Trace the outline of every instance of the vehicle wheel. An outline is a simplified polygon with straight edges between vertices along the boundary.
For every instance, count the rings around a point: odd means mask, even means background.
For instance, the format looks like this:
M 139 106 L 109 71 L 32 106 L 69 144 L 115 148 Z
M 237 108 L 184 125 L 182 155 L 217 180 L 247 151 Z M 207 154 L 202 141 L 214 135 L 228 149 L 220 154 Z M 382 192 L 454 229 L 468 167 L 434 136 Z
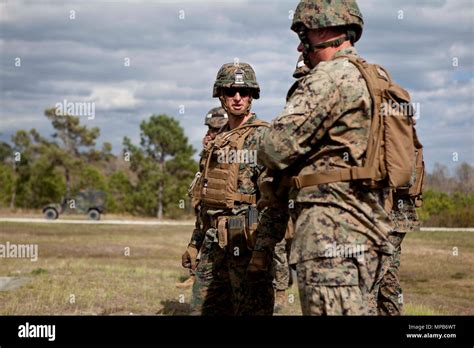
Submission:
M 99 211 L 95 209 L 91 209 L 88 213 L 88 216 L 90 220 L 100 220 L 100 213 Z
M 58 218 L 58 214 L 56 210 L 53 208 L 47 208 L 44 212 L 44 217 L 49 220 L 54 220 Z

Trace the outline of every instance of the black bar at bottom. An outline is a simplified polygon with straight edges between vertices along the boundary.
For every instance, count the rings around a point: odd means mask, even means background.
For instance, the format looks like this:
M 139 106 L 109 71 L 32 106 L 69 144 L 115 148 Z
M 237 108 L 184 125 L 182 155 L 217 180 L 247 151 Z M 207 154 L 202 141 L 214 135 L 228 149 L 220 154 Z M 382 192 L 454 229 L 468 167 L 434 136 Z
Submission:
M 124 344 L 136 347 L 147 344 L 169 345 L 180 344 L 192 347 L 201 344 L 210 344 L 225 345 L 229 344 L 250 345 L 285 345 L 289 347 L 319 344 L 331 345 L 338 344 L 390 344 L 403 344 L 433 346 L 439 344 L 453 346 L 474 346 L 474 316 L 435 316 L 419 317 L 415 316 L 393 317 L 204 317 L 136 316 L 0 316 L 0 348 L 7 348 L 17 346 L 54 346 L 60 344 L 116 345 Z M 52 327 L 46 325 L 54 325 L 54 338 Z

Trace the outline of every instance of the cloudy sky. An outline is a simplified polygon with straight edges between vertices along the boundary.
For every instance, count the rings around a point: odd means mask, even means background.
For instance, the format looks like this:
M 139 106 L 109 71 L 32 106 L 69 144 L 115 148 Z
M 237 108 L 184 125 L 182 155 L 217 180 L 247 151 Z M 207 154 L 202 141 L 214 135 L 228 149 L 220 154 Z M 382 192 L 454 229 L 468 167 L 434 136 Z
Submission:
M 106 141 L 113 143 L 113 153 L 120 153 L 123 136 L 127 136 L 139 143 L 139 123 L 153 114 L 165 113 L 180 120 L 191 143 L 198 149 L 205 130 L 202 119 L 209 109 L 220 104 L 212 96 L 213 81 L 220 66 L 237 58 L 253 65 L 262 90 L 261 99 L 254 102 L 253 109 L 261 118 L 269 121 L 278 115 L 283 106 L 286 93 L 293 80 L 291 75 L 297 59 L 298 37 L 290 31 L 291 15 L 299 1 L 163 1 L 42 1 L 2 0 L 0 6 L 0 139 L 7 142 L 17 130 L 35 128 L 45 135 L 52 134 L 52 127 L 43 115 L 44 110 L 64 101 L 95 103 L 95 118 L 83 116 L 82 122 L 91 127 L 101 127 L 100 143 Z M 461 160 L 474 164 L 474 85 L 474 2 L 469 0 L 358 0 L 365 20 L 364 34 L 356 47 L 362 56 L 387 68 L 396 81 L 408 89 L 419 110 L 418 131 L 426 150 L 426 163 L 430 170 L 436 161 L 453 169 Z

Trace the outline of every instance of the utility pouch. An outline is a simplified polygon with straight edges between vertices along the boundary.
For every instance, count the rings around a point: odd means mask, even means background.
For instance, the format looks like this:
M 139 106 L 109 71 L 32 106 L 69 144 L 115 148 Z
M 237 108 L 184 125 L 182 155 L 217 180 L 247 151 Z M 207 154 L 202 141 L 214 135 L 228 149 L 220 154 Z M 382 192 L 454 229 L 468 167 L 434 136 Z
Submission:
M 218 243 L 220 248 L 224 248 L 228 245 L 228 241 L 227 224 L 228 218 L 225 216 L 221 216 L 217 218 Z
M 230 253 L 235 256 L 239 256 L 243 252 L 245 251 L 247 247 L 245 237 L 245 218 L 244 214 L 239 216 L 234 216 L 228 217 L 228 245 Z

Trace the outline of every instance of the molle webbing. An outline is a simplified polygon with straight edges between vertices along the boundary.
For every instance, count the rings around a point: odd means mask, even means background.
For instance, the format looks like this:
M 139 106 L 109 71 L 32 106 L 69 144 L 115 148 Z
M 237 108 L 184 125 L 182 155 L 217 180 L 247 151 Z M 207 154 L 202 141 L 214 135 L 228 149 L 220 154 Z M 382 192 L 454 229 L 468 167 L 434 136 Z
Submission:
M 231 209 L 235 207 L 235 203 L 256 204 L 256 195 L 250 194 L 245 194 L 238 192 L 238 178 L 240 165 L 239 161 L 229 163 L 225 161 L 219 161 L 219 154 L 225 153 L 229 151 L 243 150 L 245 140 L 250 134 L 254 127 L 264 126 L 268 127 L 268 123 L 256 119 L 253 123 L 240 126 L 227 132 L 223 133 L 215 139 L 214 144 L 208 155 L 202 181 L 201 198 L 204 204 L 209 207 L 217 209 Z

